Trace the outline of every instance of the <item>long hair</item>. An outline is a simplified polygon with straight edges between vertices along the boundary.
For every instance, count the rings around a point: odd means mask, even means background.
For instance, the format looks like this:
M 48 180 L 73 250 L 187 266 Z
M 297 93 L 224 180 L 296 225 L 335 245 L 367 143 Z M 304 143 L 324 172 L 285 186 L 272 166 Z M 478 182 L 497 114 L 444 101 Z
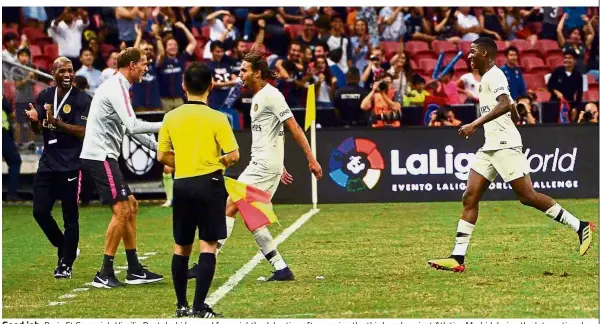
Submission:
M 258 50 L 252 50 L 244 56 L 244 61 L 250 62 L 253 72 L 261 71 L 261 76 L 263 80 L 276 80 L 278 76 L 278 73 L 272 70 L 270 70 L 267 62 L 265 58 L 266 55 Z

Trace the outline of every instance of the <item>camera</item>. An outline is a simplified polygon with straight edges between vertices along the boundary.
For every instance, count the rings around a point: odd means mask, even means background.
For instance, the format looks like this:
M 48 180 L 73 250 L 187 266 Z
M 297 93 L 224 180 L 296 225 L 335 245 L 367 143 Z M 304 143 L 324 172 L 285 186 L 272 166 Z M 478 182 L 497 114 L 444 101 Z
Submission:
M 384 92 L 388 90 L 388 83 L 384 81 L 383 81 L 379 83 L 378 88 L 379 91 Z
M 585 122 L 590 122 L 593 118 L 593 113 L 589 111 L 585 111 L 582 117 L 582 120 Z
M 436 116 L 434 120 L 435 121 L 437 121 L 442 122 L 447 120 L 448 119 L 447 114 L 445 109 L 441 108 L 436 111 Z
M 374 56 L 370 56 L 370 60 L 373 61 L 379 61 L 380 59 L 379 57 L 372 55 Z
M 518 103 L 517 106 L 517 110 L 519 114 L 520 117 L 527 115 L 527 107 L 522 103 Z

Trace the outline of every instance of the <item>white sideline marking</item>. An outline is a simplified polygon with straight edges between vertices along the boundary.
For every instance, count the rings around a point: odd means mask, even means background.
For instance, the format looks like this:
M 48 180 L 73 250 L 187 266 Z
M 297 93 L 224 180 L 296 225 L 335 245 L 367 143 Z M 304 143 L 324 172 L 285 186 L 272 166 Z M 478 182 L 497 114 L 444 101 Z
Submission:
M 206 299 L 206 303 L 213 306 L 217 303 L 229 292 L 249 273 L 257 266 L 264 257 L 262 253 L 258 252 L 255 256 L 226 281 L 227 282 L 221 286 L 212 294 Z M 319 209 L 311 209 L 310 211 L 299 218 L 290 226 L 284 230 L 281 234 L 274 239 L 275 245 L 278 246 L 297 230 L 313 216 L 319 212 Z
M 127 270 L 129 268 L 126 266 L 116 266 L 115 269 L 123 270 Z
M 88 288 L 76 288 L 71 291 L 73 292 L 84 292 L 90 289 Z
M 66 304 L 67 302 L 60 301 L 58 302 L 51 302 L 47 305 L 50 306 L 57 306 Z
M 117 274 L 121 273 L 123 271 L 121 270 L 115 270 L 114 273 Z
M 148 258 L 148 256 L 138 256 L 138 260 L 144 260 Z
M 145 256 L 152 256 L 157 254 L 157 252 L 147 252 L 142 254 Z
M 74 298 L 78 295 L 74 294 L 64 294 L 66 295 L 59 296 L 59 300 L 60 299 Z

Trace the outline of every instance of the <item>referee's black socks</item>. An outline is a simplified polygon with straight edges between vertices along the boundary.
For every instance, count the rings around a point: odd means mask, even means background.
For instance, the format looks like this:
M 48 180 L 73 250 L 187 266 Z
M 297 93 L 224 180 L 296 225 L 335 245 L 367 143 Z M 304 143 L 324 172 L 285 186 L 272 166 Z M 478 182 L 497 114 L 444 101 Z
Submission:
M 189 256 L 185 256 L 173 254 L 171 268 L 173 281 L 176 294 L 178 302 L 178 306 L 183 306 L 188 307 L 187 294 L 188 270 Z
M 198 266 L 199 269 L 198 276 L 196 279 L 196 288 L 194 301 L 193 306 L 193 310 L 202 310 L 204 307 L 205 300 L 213 279 L 215 273 L 216 259 L 215 254 L 211 253 L 201 253 L 199 257 Z
M 128 265 L 128 270 L 131 272 L 137 272 L 141 267 L 141 266 L 138 259 L 136 249 L 126 249 L 126 257 Z

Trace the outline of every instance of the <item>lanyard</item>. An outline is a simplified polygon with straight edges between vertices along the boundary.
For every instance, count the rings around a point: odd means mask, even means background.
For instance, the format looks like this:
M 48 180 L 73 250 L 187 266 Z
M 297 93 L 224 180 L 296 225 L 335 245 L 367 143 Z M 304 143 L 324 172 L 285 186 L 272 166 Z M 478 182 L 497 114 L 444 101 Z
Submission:
M 70 93 L 72 89 L 72 86 L 69 90 L 65 95 L 60 103 L 60 105 L 57 105 L 57 98 L 58 86 L 55 90 L 54 99 L 54 103 L 53 101 L 54 107 L 54 117 L 57 117 L 61 107 L 62 107 Z

